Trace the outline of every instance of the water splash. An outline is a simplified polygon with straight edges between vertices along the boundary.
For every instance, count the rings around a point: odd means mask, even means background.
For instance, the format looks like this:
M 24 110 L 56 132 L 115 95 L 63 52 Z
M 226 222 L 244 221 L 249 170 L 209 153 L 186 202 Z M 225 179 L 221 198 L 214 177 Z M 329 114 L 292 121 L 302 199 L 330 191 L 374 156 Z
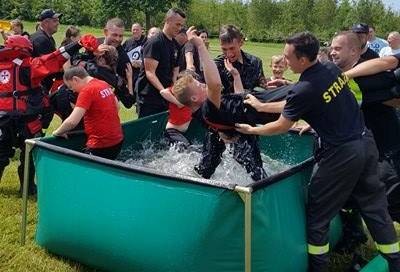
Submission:
M 193 177 L 199 177 L 194 171 L 194 166 L 200 161 L 201 155 L 201 144 L 193 144 L 190 149 L 183 150 L 178 146 L 163 147 L 150 141 L 144 141 L 140 149 L 129 147 L 121 151 L 118 160 L 123 161 L 128 164 L 148 168 L 153 170 L 160 171 L 160 173 L 173 175 L 178 174 Z M 227 149 L 223 154 L 222 161 L 211 178 L 211 180 L 222 181 L 243 186 L 247 185 L 254 182 L 246 171 L 243 166 L 238 163 L 233 157 L 231 147 L 227 145 Z M 279 161 L 274 160 L 264 154 L 261 154 L 264 169 L 269 176 L 284 171 L 291 166 Z

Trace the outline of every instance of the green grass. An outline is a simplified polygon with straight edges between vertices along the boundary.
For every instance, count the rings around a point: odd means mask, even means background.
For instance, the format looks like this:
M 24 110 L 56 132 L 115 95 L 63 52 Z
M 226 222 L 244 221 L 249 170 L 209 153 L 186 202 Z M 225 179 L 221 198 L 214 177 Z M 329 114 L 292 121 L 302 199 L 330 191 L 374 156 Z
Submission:
M 80 264 L 49 254 L 34 243 L 35 227 L 37 219 L 36 201 L 33 199 L 29 199 L 29 211 L 27 244 L 23 247 L 19 245 L 21 214 L 21 199 L 18 193 L 19 184 L 16 169 L 19 162 L 15 156 L 3 175 L 0 186 L 0 271 L 61 271 L 65 272 L 70 271 L 95 271 Z M 271 75 L 269 65 L 271 56 L 277 54 L 282 54 L 283 44 L 269 44 L 246 42 L 243 48 L 244 50 L 261 58 L 264 64 L 264 71 L 267 76 Z M 135 109 L 125 109 L 121 106 L 120 115 L 123 121 L 131 120 L 136 117 Z M 342 257 L 333 259 L 332 264 L 331 271 L 343 271 L 344 263 L 347 259 Z M 82 27 L 82 33 L 91 33 L 97 36 L 102 36 L 102 30 L 88 27 Z M 219 46 L 216 40 L 211 40 L 210 47 L 210 51 L 213 56 L 220 54 Z M 61 42 L 66 26 L 61 25 L 55 36 L 58 46 Z M 48 136 L 60 123 L 60 120 L 56 117 L 47 131 Z M 35 23 L 29 22 L 25 22 L 25 29 L 32 34 Z M 288 71 L 286 76 L 292 80 L 296 80 L 297 76 Z M 367 253 L 371 255 L 371 250 L 367 248 Z

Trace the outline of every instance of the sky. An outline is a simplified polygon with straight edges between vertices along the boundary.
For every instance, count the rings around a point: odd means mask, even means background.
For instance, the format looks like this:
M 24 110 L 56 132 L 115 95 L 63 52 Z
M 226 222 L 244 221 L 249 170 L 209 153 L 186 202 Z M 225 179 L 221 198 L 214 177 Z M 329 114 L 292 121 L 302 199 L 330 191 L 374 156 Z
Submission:
M 390 6 L 393 10 L 400 12 L 400 0 L 382 0 L 382 1 L 386 6 Z

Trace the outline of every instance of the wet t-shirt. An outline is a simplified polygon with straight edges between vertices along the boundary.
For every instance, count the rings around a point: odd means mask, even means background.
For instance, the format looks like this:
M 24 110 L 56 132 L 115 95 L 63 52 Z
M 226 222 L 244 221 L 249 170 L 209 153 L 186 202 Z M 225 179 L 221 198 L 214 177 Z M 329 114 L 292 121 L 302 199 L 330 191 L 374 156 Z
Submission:
M 198 119 L 206 126 L 212 129 L 220 131 L 228 131 L 232 132 L 236 123 L 244 123 L 252 125 L 261 124 L 265 124 L 276 120 L 279 118 L 279 114 L 273 113 L 258 112 L 252 107 L 244 103 L 244 99 L 249 92 L 245 92 L 240 94 L 228 94 L 222 95 L 221 99 L 220 108 L 217 108 L 208 98 L 197 111 L 193 114 L 194 118 Z M 270 91 L 256 92 L 252 92 L 250 93 L 262 102 L 275 102 L 284 100 L 292 86 L 284 86 Z
M 289 120 L 295 121 L 303 119 L 310 124 L 312 128 L 316 131 L 323 141 L 332 145 L 339 145 L 359 137 L 362 133 L 364 129 L 364 123 L 357 101 L 347 85 L 348 80 L 336 65 L 329 62 L 322 64 L 318 62 L 302 73 L 298 83 L 294 84 L 293 89 L 289 91 L 284 109 L 282 115 Z

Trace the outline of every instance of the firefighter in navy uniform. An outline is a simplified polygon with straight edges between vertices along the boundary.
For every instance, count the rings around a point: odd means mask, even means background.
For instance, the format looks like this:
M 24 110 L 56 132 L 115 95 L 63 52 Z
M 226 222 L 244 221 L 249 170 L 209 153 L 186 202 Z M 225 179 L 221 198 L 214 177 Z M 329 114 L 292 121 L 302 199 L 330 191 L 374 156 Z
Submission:
M 390 271 L 400 271 L 400 261 L 399 246 L 392 220 L 388 212 L 384 184 L 379 181 L 377 169 L 378 152 L 370 132 L 365 129 L 365 125 L 355 97 L 351 92 L 347 84 L 348 78 L 342 74 L 338 67 L 331 63 L 321 64 L 316 59 L 319 49 L 319 42 L 310 32 L 298 33 L 286 40 L 284 54 L 290 68 L 296 73 L 301 73 L 299 82 L 294 85 L 293 91 L 288 93 L 286 105 L 282 109 L 282 113 L 278 120 L 260 127 L 254 127 L 244 124 L 238 124 L 237 130 L 243 133 L 262 135 L 272 135 L 286 132 L 295 122 L 301 118 L 308 122 L 319 135 L 319 147 L 315 156 L 317 161 L 309 184 L 307 210 L 307 236 L 309 260 L 309 271 L 327 271 L 329 247 L 328 233 L 330 222 L 350 198 L 356 203 L 371 234 L 377 245 L 379 251 L 388 262 Z
M 18 169 L 18 173 L 22 189 L 25 154 L 25 139 L 31 138 L 41 134 L 42 128 L 42 124 L 40 120 L 40 113 L 42 112 L 43 98 L 40 82 L 49 75 L 59 72 L 65 62 L 71 55 L 82 47 L 79 43 L 73 43 L 54 52 L 40 57 L 31 58 L 32 52 L 32 44 L 26 37 L 15 35 L 8 38 L 3 49 L 0 50 L 0 178 L 5 168 L 9 163 L 9 159 L 15 154 L 15 148 L 21 149 L 20 162 Z M 81 41 L 87 48 L 94 49 L 97 45 L 93 36 L 85 36 Z M 34 181 L 34 173 L 32 170 L 29 179 L 28 194 L 36 194 L 36 187 Z M 33 170 L 33 164 L 31 166 Z

